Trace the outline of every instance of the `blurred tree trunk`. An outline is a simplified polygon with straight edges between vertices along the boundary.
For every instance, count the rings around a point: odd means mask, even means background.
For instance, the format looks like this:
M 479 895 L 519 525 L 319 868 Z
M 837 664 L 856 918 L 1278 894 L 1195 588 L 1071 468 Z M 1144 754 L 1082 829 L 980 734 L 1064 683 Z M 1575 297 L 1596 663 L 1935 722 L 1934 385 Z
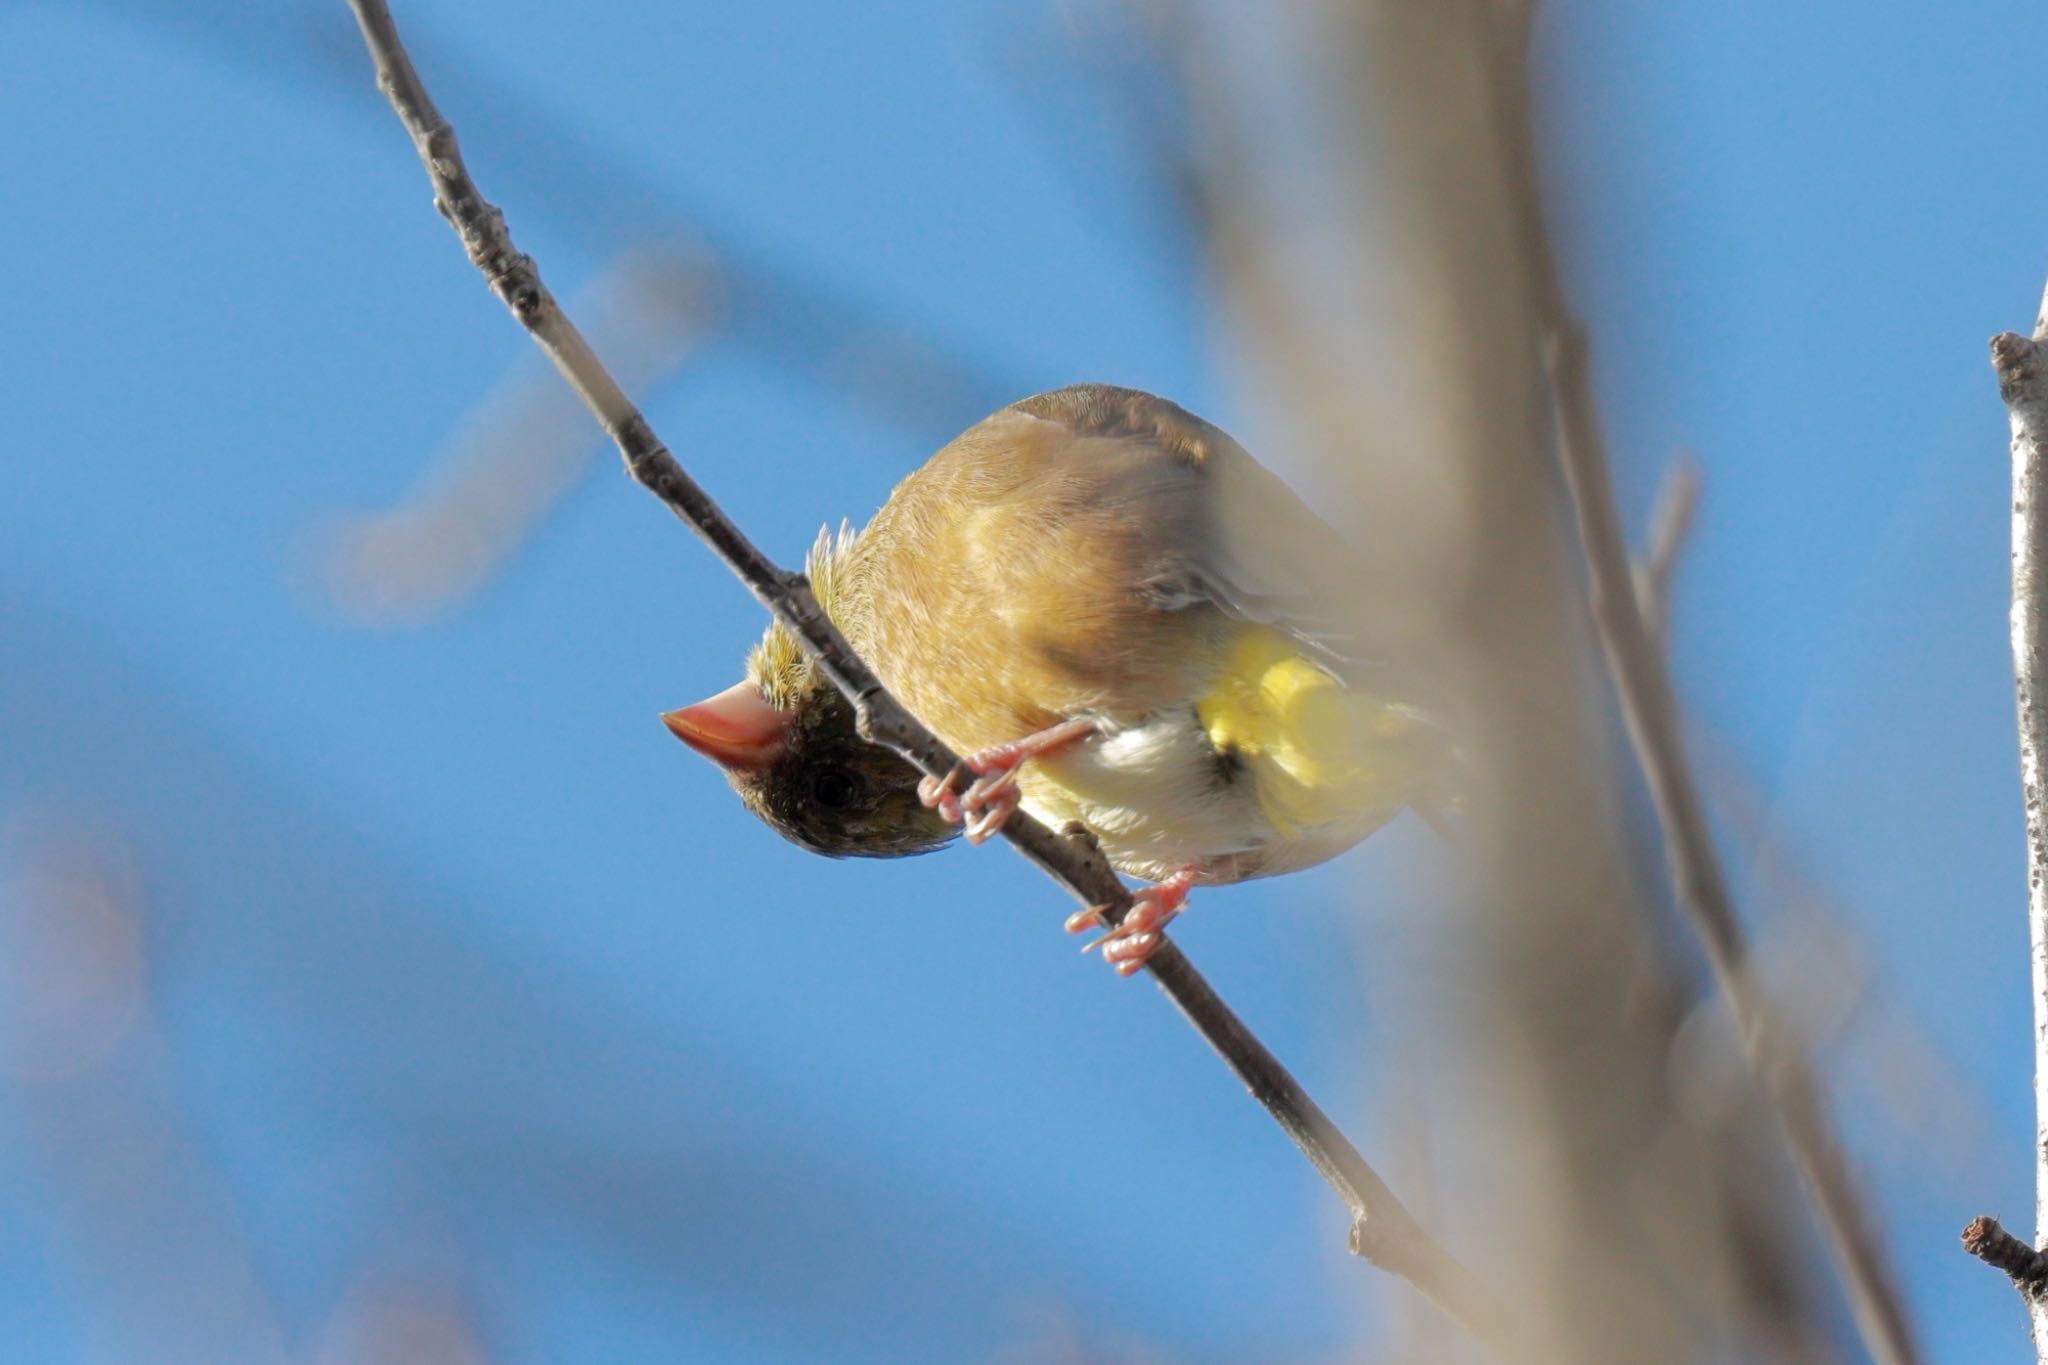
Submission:
M 1659 905 L 1635 877 L 1592 669 L 1588 627 L 1564 532 L 1536 296 L 1505 162 L 1494 64 L 1503 8 L 1486 0 L 1363 0 L 1307 15 L 1302 66 L 1325 77 L 1341 130 L 1323 153 L 1338 222 L 1315 238 L 1351 254 L 1313 258 L 1306 295 L 1375 302 L 1362 366 L 1330 361 L 1318 322 L 1274 302 L 1292 262 L 1262 259 L 1276 244 L 1217 195 L 1219 256 L 1240 308 L 1261 330 L 1254 347 L 1313 361 L 1286 369 L 1284 406 L 1357 513 L 1350 530 L 1370 560 L 1374 616 L 1449 681 L 1474 775 L 1466 848 L 1483 914 L 1468 920 L 1443 993 L 1464 1011 L 1422 1029 L 1460 1122 L 1432 1136 L 1489 1183 L 1463 1211 L 1484 1216 L 1484 1244 L 1471 1254 L 1524 1326 L 1523 1359 L 1561 1362 L 1684 1360 L 1719 1351 L 1797 1361 L 1830 1355 L 1810 1269 L 1812 1247 L 1781 1214 L 1799 1199 L 1749 1091 L 1716 1123 L 1679 1112 L 1672 1039 L 1699 987 L 1663 941 Z M 1474 1246 L 1470 1228 L 1449 1230 L 1453 1245 Z

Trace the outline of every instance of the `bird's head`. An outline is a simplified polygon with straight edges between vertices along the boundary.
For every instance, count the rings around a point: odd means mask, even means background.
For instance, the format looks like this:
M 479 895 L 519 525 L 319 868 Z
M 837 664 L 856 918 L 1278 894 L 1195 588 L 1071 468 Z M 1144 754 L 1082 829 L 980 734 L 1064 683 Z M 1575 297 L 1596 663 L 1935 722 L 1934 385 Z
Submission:
M 778 623 L 748 657 L 746 679 L 716 696 L 661 716 L 671 733 L 719 765 L 745 805 L 765 823 L 801 848 L 834 857 L 898 857 L 928 852 L 941 846 L 960 831 L 921 803 L 917 793 L 919 770 L 895 753 L 858 735 L 853 708 Z
M 662 716 L 671 733 L 718 764 L 744 804 L 769 826 L 799 847 L 830 856 L 894 857 L 930 852 L 959 831 L 921 803 L 916 790 L 919 772 L 898 754 L 858 736 L 851 705 L 825 680 L 779 702 L 751 676 L 718 695 Z

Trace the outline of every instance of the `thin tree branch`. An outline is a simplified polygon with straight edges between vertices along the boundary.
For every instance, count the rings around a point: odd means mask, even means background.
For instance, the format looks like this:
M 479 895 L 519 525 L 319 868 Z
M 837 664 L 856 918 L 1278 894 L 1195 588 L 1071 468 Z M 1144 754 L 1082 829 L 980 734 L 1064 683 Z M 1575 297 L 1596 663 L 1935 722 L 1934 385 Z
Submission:
M 1799 1043 L 1777 1024 L 1750 970 L 1748 946 L 1714 848 L 1705 810 L 1685 752 L 1679 709 L 1665 660 L 1640 610 L 1630 559 L 1613 498 L 1602 431 L 1591 387 L 1586 330 L 1569 305 L 1544 213 L 1534 141 L 1529 46 L 1534 0 L 1505 0 L 1496 11 L 1496 85 L 1502 150 L 1513 184 L 1517 218 L 1553 391 L 1556 448 L 1579 530 L 1593 613 L 1626 728 L 1661 827 L 1675 900 L 1703 942 L 1713 974 L 1734 1018 L 1749 1069 L 1768 1094 L 1846 1290 L 1859 1332 L 1872 1356 L 1884 1365 L 1912 1365 L 1920 1359 L 1897 1283 L 1829 1124 L 1816 1079 Z
M 820 609 L 804 576 L 784 571 L 763 555 L 673 458 L 544 288 L 533 261 L 514 248 L 501 213 L 481 196 L 462 161 L 453 130 L 439 114 L 409 60 L 384 0 L 349 0 L 375 64 L 378 84 L 409 134 L 433 185 L 437 208 L 458 234 L 471 261 L 597 418 L 620 450 L 628 473 L 669 507 L 732 569 L 758 601 L 791 630 L 857 712 L 861 733 L 899 753 L 928 775 L 943 776 L 957 768 L 959 759 L 893 698 Z M 1343 1200 L 1352 1215 L 1351 1251 L 1404 1278 L 1479 1336 L 1502 1345 L 1508 1334 L 1487 1289 L 1428 1235 L 1333 1123 L 1170 942 L 1146 964 L 1161 988 Z M 1025 856 L 1068 890 L 1082 905 L 1098 907 L 1113 924 L 1123 920 L 1131 897 L 1091 841 L 1074 830 L 1059 834 L 1020 813 L 1007 822 L 1002 833 Z
M 1992 364 L 2009 417 L 2012 478 L 2010 622 L 2026 844 L 2036 1100 L 2036 1236 L 2048 1228 L 2048 513 L 2041 504 L 2048 495 L 2048 294 L 2044 296 L 2031 338 L 2005 332 L 1990 340 Z M 1993 1220 L 1981 1217 L 1964 1229 L 1964 1247 L 2009 1274 L 2027 1302 L 2037 1361 L 2048 1363 L 2048 1260 L 2008 1234 Z

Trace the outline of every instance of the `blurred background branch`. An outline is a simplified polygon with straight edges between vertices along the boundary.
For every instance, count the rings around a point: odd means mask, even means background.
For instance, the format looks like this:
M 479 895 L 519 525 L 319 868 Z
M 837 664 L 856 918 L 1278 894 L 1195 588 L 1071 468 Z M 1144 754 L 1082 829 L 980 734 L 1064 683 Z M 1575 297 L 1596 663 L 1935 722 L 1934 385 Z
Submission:
M 546 367 L 537 361 L 516 368 L 477 406 L 449 447 L 432 460 L 418 487 L 385 512 L 336 520 L 321 539 L 323 592 L 352 619 L 369 625 L 428 619 L 467 600 L 529 540 L 548 512 L 586 475 L 596 444 L 588 438 L 589 415 Z M 702 264 L 656 248 L 621 255 L 577 304 L 595 349 L 615 360 L 621 383 L 636 393 L 654 387 L 676 372 L 715 321 L 720 277 Z
M 1664 624 L 1646 619 L 1612 490 L 1605 443 L 1593 390 L 1587 332 L 1570 307 L 1547 226 L 1538 169 L 1529 68 L 1533 3 L 1507 0 L 1494 37 L 1496 97 L 1520 243 L 1534 287 L 1540 344 L 1552 387 L 1556 450 L 1575 515 L 1593 615 L 1631 745 L 1659 820 L 1674 898 L 1703 945 L 1752 1072 L 1767 1095 L 1795 1159 L 1871 1356 L 1885 1365 L 1913 1365 L 1920 1357 L 1885 1245 L 1847 1168 L 1801 1040 L 1782 1027 L 1754 975 L 1746 936 L 1737 917 L 1685 747 L 1677 697 L 1660 643 Z
M 1701 480 L 1698 465 L 1690 455 L 1681 455 L 1667 468 L 1653 507 L 1644 553 L 1633 565 L 1634 595 L 1648 641 L 1660 654 L 1663 650 L 1674 576 L 1697 511 Z

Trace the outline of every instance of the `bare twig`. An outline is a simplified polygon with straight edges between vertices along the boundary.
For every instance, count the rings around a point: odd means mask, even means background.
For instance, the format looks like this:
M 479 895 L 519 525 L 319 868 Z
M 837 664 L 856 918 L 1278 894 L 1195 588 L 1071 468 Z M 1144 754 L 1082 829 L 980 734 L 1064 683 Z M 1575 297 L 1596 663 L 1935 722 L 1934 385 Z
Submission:
M 1509 0 L 1498 13 L 1495 60 L 1500 136 L 1513 183 L 1517 217 L 1553 390 L 1556 447 L 1580 532 L 1593 612 L 1628 734 L 1662 829 L 1674 897 L 1702 941 L 1715 978 L 1734 1018 L 1750 1070 L 1765 1089 L 1812 1199 L 1827 1244 L 1843 1279 L 1859 1331 L 1874 1358 L 1889 1365 L 1907 1365 L 1920 1359 L 1896 1282 L 1879 1240 L 1865 1224 L 1866 1209 L 1831 1131 L 1815 1078 L 1801 1048 L 1776 1022 L 1749 969 L 1749 950 L 1712 842 L 1702 801 L 1685 753 L 1679 711 L 1665 659 L 1639 607 L 1630 560 L 1613 499 L 1602 432 L 1591 386 L 1586 331 L 1569 306 L 1544 215 L 1534 143 L 1528 47 L 1533 0 Z
M 895 750 L 927 774 L 941 777 L 957 768 L 958 758 L 890 696 L 819 607 L 804 576 L 784 571 L 763 555 L 673 458 L 547 292 L 531 259 L 515 250 L 500 212 L 480 195 L 461 158 L 452 128 L 439 115 L 407 57 L 384 0 L 349 0 L 377 69 L 377 83 L 406 127 L 433 185 L 437 207 L 460 237 L 472 262 L 598 419 L 620 450 L 628 472 L 697 533 L 774 616 L 793 632 L 855 709 L 862 734 Z M 1406 1279 L 1477 1334 L 1498 1343 L 1506 1340 L 1504 1325 L 1485 1287 L 1430 1237 L 1298 1083 L 1212 990 L 1174 945 L 1166 943 L 1147 962 L 1160 987 L 1340 1196 L 1352 1214 L 1351 1251 Z M 1004 825 L 1004 837 L 1081 902 L 1119 923 L 1130 908 L 1130 896 L 1091 841 L 1073 831 L 1059 834 L 1020 813 Z
M 2048 294 L 2044 296 L 2031 338 L 2005 332 L 1990 340 L 1992 365 L 2009 415 L 2012 471 L 2011 634 L 2026 845 L 2036 1100 L 2036 1234 L 2048 1227 L 2048 517 L 2041 504 L 2048 495 Z M 2048 1282 L 2039 1252 L 2026 1261 L 2013 1248 L 2024 1247 L 1989 1218 L 1978 1218 L 1964 1232 L 1965 1248 L 2009 1273 L 2027 1301 L 2037 1361 L 2048 1362 Z

